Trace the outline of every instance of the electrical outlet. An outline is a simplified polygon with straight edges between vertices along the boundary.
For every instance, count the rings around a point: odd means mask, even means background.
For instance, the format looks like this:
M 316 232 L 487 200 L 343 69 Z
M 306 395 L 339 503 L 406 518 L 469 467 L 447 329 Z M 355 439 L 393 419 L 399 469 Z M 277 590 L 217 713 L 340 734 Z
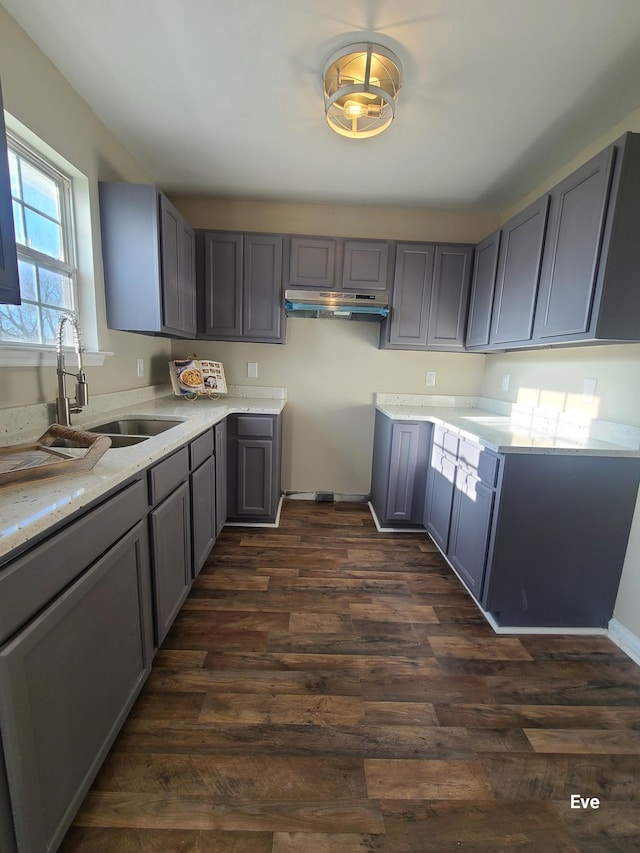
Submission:
M 136 377 L 144 377 L 144 358 L 136 358 Z
M 425 382 L 426 386 L 436 386 L 436 371 L 426 371 L 426 377 Z
M 593 403 L 597 384 L 597 379 L 593 378 L 585 378 L 583 382 L 583 391 L 582 398 L 584 402 L 589 403 Z
M 258 364 L 254 362 L 247 362 L 247 378 L 257 378 L 258 374 Z
M 510 378 L 510 374 L 502 374 L 501 390 L 504 392 L 508 391 L 509 389 Z

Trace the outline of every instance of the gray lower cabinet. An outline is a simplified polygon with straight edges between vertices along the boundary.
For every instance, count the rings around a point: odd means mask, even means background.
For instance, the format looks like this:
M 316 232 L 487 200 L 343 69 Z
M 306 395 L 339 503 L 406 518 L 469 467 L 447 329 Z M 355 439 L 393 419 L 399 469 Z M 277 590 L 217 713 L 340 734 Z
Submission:
M 7 150 L 6 133 L 2 103 L 2 94 L 0 90 L 0 304 L 20 304 L 21 300 L 18 271 L 14 223 L 13 218 L 10 179 L 7 158 Z
M 391 303 L 391 317 L 381 324 L 380 347 L 394 349 L 463 351 L 468 308 L 471 271 L 474 247 L 466 245 L 444 245 L 399 243 L 396 247 L 395 267 Z
M 221 532 L 227 519 L 228 509 L 227 489 L 228 473 L 228 452 L 227 429 L 227 418 L 214 425 L 214 435 L 215 457 L 216 462 L 215 471 L 215 534 L 217 539 Z
M 213 340 L 246 341 L 273 343 L 283 343 L 285 338 L 284 302 L 282 280 L 283 238 L 279 234 L 246 234 L 205 231 L 198 233 L 199 259 L 197 276 L 198 288 L 199 322 L 198 337 Z
M 190 490 L 192 533 L 192 570 L 194 578 L 200 571 L 213 547 L 217 536 L 216 507 L 216 461 L 214 453 L 214 431 L 210 429 L 189 444 L 190 472 Z
M 280 475 L 281 441 L 280 416 L 235 414 L 228 416 L 228 519 L 232 521 L 263 522 L 273 523 L 276 519 L 280 497 Z
M 189 456 L 187 447 L 184 447 L 154 466 L 149 471 L 150 503 L 152 508 L 149 514 L 155 616 L 156 640 L 158 646 L 163 642 L 179 610 L 187 596 L 192 582 L 192 553 L 189 475 Z
M 196 326 L 195 233 L 171 202 L 153 185 L 110 182 L 99 182 L 101 228 L 107 316 L 107 326 L 112 329 L 183 338 L 194 338 Z
M 0 725 L 4 763 L 0 793 L 0 813 L 3 823 L 0 833 L 3 853 L 56 850 L 149 673 L 154 652 L 147 525 L 145 519 L 147 500 L 145 481 L 137 481 L 0 570 L 0 581 Z
M 510 453 L 496 454 L 439 426 L 434 427 L 425 499 L 424 526 L 481 607 L 502 627 L 606 627 L 612 615 L 640 481 L 640 460 L 632 458 L 596 457 L 572 454 Z
M 371 486 L 371 502 L 379 522 L 383 525 L 394 525 L 415 527 L 422 524 L 425 487 L 431 424 L 423 422 L 397 421 L 376 410 Z

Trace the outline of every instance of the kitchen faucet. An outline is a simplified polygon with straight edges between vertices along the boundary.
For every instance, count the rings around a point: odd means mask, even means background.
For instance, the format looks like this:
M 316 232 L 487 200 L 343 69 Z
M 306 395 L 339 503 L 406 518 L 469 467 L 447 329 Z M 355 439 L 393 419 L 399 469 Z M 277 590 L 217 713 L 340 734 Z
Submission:
M 56 401 L 56 419 L 57 423 L 67 426 L 71 424 L 70 413 L 79 413 L 88 402 L 88 389 L 85 375 L 82 364 L 82 341 L 79 323 L 75 315 L 65 313 L 61 315 L 58 322 L 56 339 L 58 394 Z M 78 369 L 76 374 L 66 371 L 63 349 L 64 324 L 70 322 L 72 328 Z M 76 392 L 72 407 L 70 399 L 66 396 L 65 379 L 67 375 L 76 377 Z

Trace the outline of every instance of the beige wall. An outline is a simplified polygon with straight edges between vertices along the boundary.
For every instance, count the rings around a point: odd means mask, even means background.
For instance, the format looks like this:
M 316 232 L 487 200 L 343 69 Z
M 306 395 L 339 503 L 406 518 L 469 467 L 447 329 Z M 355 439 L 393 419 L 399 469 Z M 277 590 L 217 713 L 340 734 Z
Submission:
M 99 228 L 97 181 L 102 179 L 149 183 L 149 178 L 139 165 L 6 12 L 0 7 L 0 70 L 5 110 L 19 122 L 43 140 L 60 156 L 85 176 L 87 221 L 80 223 L 79 251 L 81 271 L 89 281 L 95 281 L 98 344 L 101 350 L 115 353 L 107 358 L 103 367 L 87 368 L 87 376 L 91 394 L 121 390 L 165 381 L 167 360 L 170 352 L 170 342 L 151 337 L 114 332 L 106 329 Z M 56 392 L 55 368 L 51 367 L 36 368 L 0 368 L 0 408 L 54 400 Z M 145 358 L 146 376 L 138 380 L 135 369 L 137 356 Z

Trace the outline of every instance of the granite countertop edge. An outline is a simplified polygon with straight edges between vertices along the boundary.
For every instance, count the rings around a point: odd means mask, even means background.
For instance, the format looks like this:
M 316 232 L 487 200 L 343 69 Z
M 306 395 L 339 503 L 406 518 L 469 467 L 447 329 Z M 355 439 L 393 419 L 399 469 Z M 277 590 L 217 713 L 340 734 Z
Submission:
M 570 438 L 556 432 L 533 429 L 525 424 L 520 424 L 508 415 L 501 415 L 491 410 L 472 406 L 453 406 L 405 405 L 377 402 L 375 408 L 393 420 L 427 421 L 446 428 L 494 452 L 504 454 L 516 453 L 523 454 L 607 456 L 639 458 L 640 449 L 596 439 L 586 433 L 577 438 Z
M 152 465 L 187 443 L 229 415 L 235 413 L 280 414 L 286 405 L 286 399 L 250 397 L 226 397 L 214 401 L 205 398 L 191 401 L 168 396 L 113 409 L 99 416 L 78 416 L 73 418 L 73 426 L 88 430 L 94 425 L 110 420 L 136 415 L 183 420 L 180 425 L 132 446 L 109 449 L 91 471 L 2 487 L 0 491 L 0 560 L 4 563 L 8 557 L 21 551 L 44 534 Z M 39 433 L 19 435 L 19 442 L 27 442 L 39 437 Z M 18 442 L 4 438 L 3 444 L 8 445 Z

